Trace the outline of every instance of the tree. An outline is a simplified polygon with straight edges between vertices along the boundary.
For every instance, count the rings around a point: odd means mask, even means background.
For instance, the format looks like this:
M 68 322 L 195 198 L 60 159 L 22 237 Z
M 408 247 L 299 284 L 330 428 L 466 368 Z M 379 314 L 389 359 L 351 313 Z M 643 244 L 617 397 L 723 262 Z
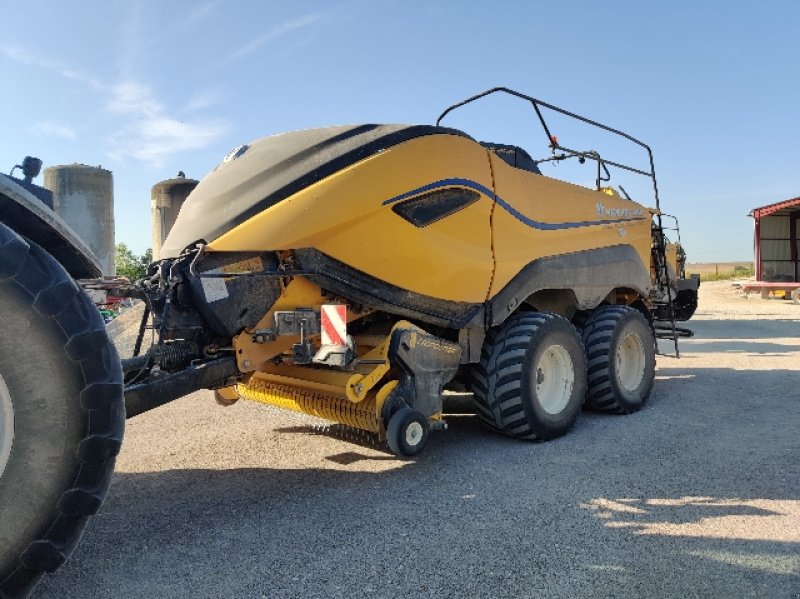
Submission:
M 132 282 L 142 278 L 146 275 L 147 268 L 152 260 L 152 250 L 148 248 L 143 255 L 137 256 L 129 249 L 125 243 L 120 243 L 116 245 L 115 258 L 115 267 L 117 276 L 127 277 Z

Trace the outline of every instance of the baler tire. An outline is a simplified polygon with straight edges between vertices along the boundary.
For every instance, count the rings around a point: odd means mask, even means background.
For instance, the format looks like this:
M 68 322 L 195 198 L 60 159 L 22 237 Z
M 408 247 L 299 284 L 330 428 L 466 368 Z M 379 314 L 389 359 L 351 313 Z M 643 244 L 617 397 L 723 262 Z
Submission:
M 495 431 L 517 438 L 533 440 L 548 440 L 564 435 L 574 425 L 584 400 L 586 385 L 586 361 L 580 337 L 572 324 L 560 315 L 543 312 L 519 312 L 488 333 L 483 345 L 480 362 L 472 368 L 472 387 L 477 413 L 482 422 Z
M 645 317 L 639 310 L 626 306 L 601 306 L 593 311 L 585 323 L 582 335 L 588 362 L 588 382 L 586 404 L 591 410 L 620 414 L 628 414 L 642 409 L 650 394 L 654 383 L 655 371 L 655 339 L 650 325 Z
M 421 412 L 409 407 L 403 407 L 392 415 L 387 427 L 387 443 L 392 452 L 399 457 L 412 457 L 421 453 L 427 443 L 429 435 L 429 424 L 427 419 Z
M 0 430 L 12 431 L 8 450 L 0 469 L 0 598 L 26 597 L 45 572 L 53 572 L 66 561 L 79 540 L 89 516 L 97 512 L 107 492 L 122 439 L 125 420 L 121 366 L 115 348 L 108 339 L 101 314 L 61 265 L 42 248 L 22 238 L 0 223 L 0 348 L 0 381 L 7 411 L 0 410 Z

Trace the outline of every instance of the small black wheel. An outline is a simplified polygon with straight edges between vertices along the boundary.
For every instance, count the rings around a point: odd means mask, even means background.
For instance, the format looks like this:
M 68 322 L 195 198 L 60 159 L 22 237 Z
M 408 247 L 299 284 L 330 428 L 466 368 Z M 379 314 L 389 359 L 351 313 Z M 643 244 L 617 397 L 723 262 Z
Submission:
M 643 407 L 653 387 L 655 372 L 655 341 L 651 327 L 644 315 L 634 308 L 626 306 L 602 306 L 593 311 L 585 323 L 582 336 L 586 350 L 588 363 L 588 385 L 586 402 L 588 407 L 597 411 L 625 414 L 635 412 Z
M 403 407 L 391 417 L 387 429 L 387 443 L 394 454 L 400 457 L 410 457 L 419 454 L 427 443 L 429 432 L 429 426 L 427 418 L 420 412 L 409 407 Z

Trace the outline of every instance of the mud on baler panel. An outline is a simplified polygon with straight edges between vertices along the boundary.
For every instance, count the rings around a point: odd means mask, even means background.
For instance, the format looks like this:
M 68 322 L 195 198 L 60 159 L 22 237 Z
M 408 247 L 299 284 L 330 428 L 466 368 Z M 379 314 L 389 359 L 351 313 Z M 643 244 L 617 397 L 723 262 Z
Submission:
M 459 345 L 439 338 L 406 321 L 398 321 L 381 343 L 354 361 L 352 371 L 323 367 L 278 365 L 254 372 L 247 381 L 236 385 L 235 392 L 242 398 L 304 413 L 375 434 L 398 455 L 409 456 L 419 453 L 425 447 L 430 429 L 445 428 L 442 412 L 442 389 L 455 375 L 460 365 L 461 349 Z

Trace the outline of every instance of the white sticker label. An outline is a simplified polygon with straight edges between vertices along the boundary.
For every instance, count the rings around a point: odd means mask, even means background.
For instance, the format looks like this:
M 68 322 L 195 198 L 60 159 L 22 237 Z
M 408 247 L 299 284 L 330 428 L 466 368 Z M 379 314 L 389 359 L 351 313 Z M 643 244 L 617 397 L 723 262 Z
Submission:
M 211 278 L 205 277 L 200 279 L 205 297 L 208 302 L 213 302 L 228 298 L 229 296 L 224 278 Z

